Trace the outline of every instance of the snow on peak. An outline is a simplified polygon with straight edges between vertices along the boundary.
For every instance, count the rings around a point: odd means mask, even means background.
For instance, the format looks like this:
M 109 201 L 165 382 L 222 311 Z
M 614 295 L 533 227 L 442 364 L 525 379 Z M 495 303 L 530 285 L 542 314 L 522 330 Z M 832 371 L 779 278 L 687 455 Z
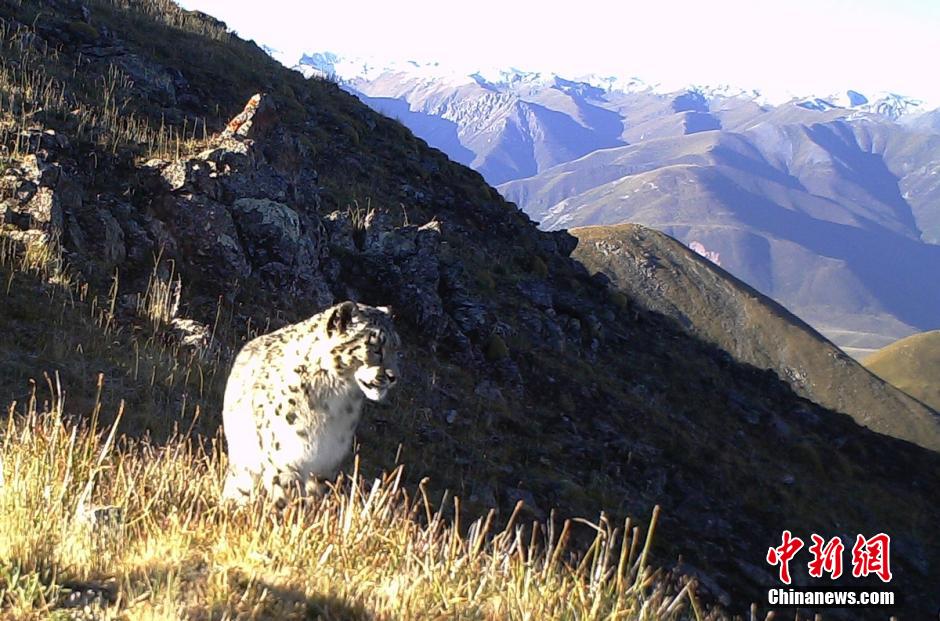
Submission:
M 849 89 L 821 96 L 796 93 L 786 89 L 745 89 L 728 84 L 708 85 L 685 85 L 646 81 L 634 76 L 627 77 L 610 75 L 586 74 L 568 78 L 552 72 L 529 71 L 511 67 L 490 67 L 464 71 L 435 62 L 403 61 L 390 61 L 367 57 L 346 57 L 327 51 L 303 54 L 296 62 L 277 50 L 265 47 L 268 53 L 283 64 L 301 72 L 308 77 L 325 77 L 350 84 L 374 81 L 384 75 L 401 74 L 412 80 L 438 83 L 442 86 L 456 86 L 475 83 L 482 87 L 497 91 L 523 92 L 554 88 L 567 91 L 574 89 L 585 93 L 596 88 L 595 94 L 654 92 L 658 94 L 684 93 L 710 102 L 723 99 L 749 99 L 760 105 L 777 106 L 788 103 L 815 111 L 845 110 L 879 115 L 894 120 L 929 110 L 923 101 L 891 92 L 868 94 Z
M 648 91 L 652 89 L 652 85 L 635 76 L 628 77 L 614 76 L 601 76 L 594 74 L 588 74 L 574 78 L 575 81 L 583 82 L 602 89 L 608 92 L 618 92 L 627 93 Z
M 879 93 L 868 105 L 870 111 L 892 119 L 896 120 L 903 116 L 927 111 L 925 103 L 921 100 L 893 93 Z
M 545 76 L 538 72 L 533 72 L 512 68 L 489 67 L 478 70 L 470 75 L 479 83 L 490 85 L 502 85 L 511 86 L 521 84 L 535 84 L 544 83 L 548 76 Z
M 274 56 L 277 60 L 309 77 L 325 77 L 343 83 L 370 82 L 389 74 L 404 74 L 410 78 L 438 82 L 451 85 L 457 85 L 471 82 L 470 76 L 455 71 L 436 62 L 421 62 L 413 60 L 397 61 L 385 61 L 372 57 L 361 56 L 357 57 L 346 57 L 328 51 L 303 54 L 298 62 L 284 62 L 280 57 Z
M 795 104 L 801 107 L 812 110 L 825 111 L 835 109 L 843 109 L 874 114 L 893 120 L 897 120 L 903 116 L 925 112 L 926 108 L 923 101 L 894 93 L 886 92 L 877 93 L 869 97 L 856 90 L 847 90 L 824 97 L 817 97 L 803 98 Z

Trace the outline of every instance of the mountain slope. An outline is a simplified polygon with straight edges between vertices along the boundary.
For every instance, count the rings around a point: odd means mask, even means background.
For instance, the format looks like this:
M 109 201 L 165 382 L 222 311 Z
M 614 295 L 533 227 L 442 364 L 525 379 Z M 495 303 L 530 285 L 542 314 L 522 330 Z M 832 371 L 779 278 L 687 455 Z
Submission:
M 935 409 L 940 407 L 940 331 L 933 331 L 914 335 L 899 340 L 867 357 L 863 363 L 869 370 L 888 382 Z
M 232 601 L 207 601 L 193 613 L 227 615 L 233 603 L 263 616 L 275 602 L 299 616 L 325 615 L 321 589 L 327 588 L 366 617 L 385 614 L 374 598 L 404 592 L 396 581 L 380 587 L 352 572 L 313 587 L 295 568 L 313 568 L 305 547 L 270 550 L 265 544 L 310 534 L 310 522 L 366 543 L 387 571 L 385 531 L 347 530 L 352 520 L 332 521 L 337 512 L 227 515 L 212 486 L 226 465 L 219 439 L 220 395 L 232 357 L 244 340 L 348 299 L 392 306 L 403 342 L 400 388 L 387 405 L 368 407 L 357 435 L 363 482 L 406 464 L 400 483 L 414 497 L 436 505 L 449 489 L 441 522 L 483 516 L 495 506 L 494 524 L 526 527 L 519 540 L 529 542 L 535 520 L 601 515 L 612 525 L 662 512 L 646 562 L 699 579 L 699 595 L 743 615 L 777 578 L 764 559 L 782 533 L 892 533 L 894 587 L 905 596 L 899 612 L 918 618 L 933 614 L 940 603 L 932 581 L 940 565 L 934 490 L 940 488 L 940 454 L 879 434 L 797 395 L 775 375 L 738 362 L 656 313 L 637 311 L 570 257 L 576 241 L 567 233 L 542 231 L 481 178 L 326 80 L 305 80 L 213 20 L 164 1 L 25 1 L 0 5 L 3 168 L 0 221 L 4 242 L 23 262 L 51 264 L 48 277 L 28 280 L 3 263 L 0 346 L 0 398 L 15 405 L 14 437 L 2 426 L 4 448 L 36 429 L 28 404 L 57 406 L 56 371 L 66 392 L 64 419 L 88 420 L 88 405 L 103 425 L 116 419 L 122 396 L 161 395 L 145 412 L 127 406 L 116 428 L 115 450 L 139 444 L 142 455 L 123 470 L 108 457 L 91 474 L 68 465 L 69 430 L 53 415 L 55 452 L 27 443 L 21 462 L 46 473 L 25 483 L 32 513 L 17 513 L 17 496 L 4 494 L 3 508 L 23 517 L 0 528 L 0 545 L 19 553 L 2 556 L 4 593 L 12 577 L 28 576 L 34 595 L 21 601 L 38 616 L 49 616 L 54 582 L 99 580 L 112 588 L 114 615 L 132 615 L 142 592 L 178 615 L 208 583 L 228 594 Z M 83 493 L 74 482 L 100 474 L 111 483 L 89 493 L 90 502 L 116 504 L 114 513 L 125 515 L 135 545 L 84 558 L 71 555 L 71 531 L 35 528 L 48 496 L 67 525 Z M 68 308 L 89 316 L 107 336 L 93 349 L 68 338 Z M 578 597 L 605 610 L 627 609 L 622 593 L 598 599 L 590 584 L 579 582 Z M 465 596 L 447 601 L 448 614 L 485 618 L 487 611 Z M 574 520 L 566 533 L 583 554 L 598 531 Z M 419 503 L 397 533 L 426 532 L 428 517 Z M 114 554 L 136 559 L 143 573 L 117 574 L 106 561 Z M 256 543 L 225 553 L 233 522 Z M 148 479 L 150 465 L 176 474 L 164 483 Z M 341 565 L 325 549 L 315 561 L 332 571 Z M 796 583 L 813 583 L 804 568 L 793 567 Z M 178 458 L 200 470 L 162 468 Z M 506 602 L 492 602 L 495 618 L 507 616 Z M 161 535 L 185 531 L 172 548 Z M 144 340 L 161 364 L 146 363 Z M 538 530 L 561 536 L 561 522 Z M 191 430 L 186 443 L 166 440 Z M 49 466 L 47 454 L 67 455 Z M 62 285 L 68 273 L 80 286 Z
M 835 410 L 844 412 L 870 428 L 940 450 L 940 415 L 874 376 L 803 322 L 785 309 L 670 237 L 637 224 L 578 228 L 571 231 L 580 241 L 573 255 L 590 269 L 605 274 L 616 287 L 644 308 L 672 317 L 687 329 L 720 347 L 739 360 L 775 372 L 803 396 Z

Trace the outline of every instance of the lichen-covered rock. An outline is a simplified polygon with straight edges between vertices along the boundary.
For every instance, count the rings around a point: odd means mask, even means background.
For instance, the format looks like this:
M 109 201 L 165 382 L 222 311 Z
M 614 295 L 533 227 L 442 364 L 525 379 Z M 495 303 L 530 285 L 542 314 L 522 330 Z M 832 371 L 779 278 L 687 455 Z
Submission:
M 303 295 L 311 299 L 319 306 L 327 306 L 332 303 L 332 297 L 321 273 L 320 264 L 326 252 L 323 236 L 323 228 L 318 218 L 299 214 L 287 205 L 266 199 L 241 198 L 235 201 L 231 209 L 241 242 L 251 265 L 265 282 L 294 295 Z
M 195 159 L 213 162 L 223 167 L 222 172 L 229 172 L 234 168 L 250 164 L 249 154 L 251 147 L 250 142 L 232 137 L 218 138 L 213 145 L 197 154 Z
M 196 354 L 202 356 L 210 350 L 211 342 L 211 331 L 209 326 L 197 321 L 190 319 L 177 317 L 170 320 L 170 330 L 173 337 L 183 348 Z
M 46 161 L 35 154 L 27 154 L 22 161 L 21 168 L 23 176 L 28 180 L 41 187 L 55 187 L 59 180 L 61 172 L 61 167 L 56 163 Z
M 275 261 L 287 264 L 297 263 L 310 264 L 315 263 L 317 252 L 312 240 L 302 229 L 299 215 L 287 205 L 266 199 L 240 198 L 233 203 L 232 212 L 237 226 L 246 245 L 245 249 L 254 264 L 261 265 Z
M 173 162 L 167 162 L 160 160 L 150 160 L 144 165 L 148 168 L 154 170 L 165 184 L 165 189 L 173 192 L 185 189 L 189 191 L 196 191 L 215 196 L 217 192 L 213 184 L 218 184 L 211 179 L 215 176 L 215 167 L 214 162 L 209 162 L 198 159 L 180 160 Z
M 254 139 L 261 137 L 277 124 L 277 107 L 269 96 L 260 93 L 252 96 L 240 113 L 231 120 L 221 134 L 221 138 L 225 139 L 237 136 Z
M 4 179 L 4 185 L 11 188 L 13 196 L 3 202 L 3 221 L 23 230 L 38 230 L 49 236 L 58 236 L 62 233 L 66 213 L 80 209 L 82 205 L 81 188 L 68 177 L 57 163 L 48 163 L 33 153 L 23 159 L 19 167 L 10 169 Z
M 359 251 L 354 238 L 354 232 L 350 214 L 349 213 L 336 210 L 326 215 L 323 219 L 323 224 L 327 232 L 330 246 L 335 248 L 343 252 L 351 253 Z
M 221 287 L 224 283 L 251 276 L 277 297 L 301 296 L 316 306 L 332 304 L 332 295 L 319 265 L 327 259 L 322 226 L 315 210 L 318 203 L 317 189 L 308 182 L 317 176 L 308 165 L 305 170 L 282 154 L 274 158 L 280 167 L 273 165 L 264 154 L 284 138 L 275 131 L 276 109 L 266 97 L 256 97 L 209 148 L 190 158 L 174 161 L 151 159 L 141 169 L 140 188 L 150 196 L 147 210 L 120 223 L 126 237 L 134 241 L 127 254 L 138 265 L 158 252 L 176 260 L 187 279 L 204 280 Z M 304 190 L 292 186 L 292 180 L 303 182 Z M 264 150 L 255 140 L 265 137 Z

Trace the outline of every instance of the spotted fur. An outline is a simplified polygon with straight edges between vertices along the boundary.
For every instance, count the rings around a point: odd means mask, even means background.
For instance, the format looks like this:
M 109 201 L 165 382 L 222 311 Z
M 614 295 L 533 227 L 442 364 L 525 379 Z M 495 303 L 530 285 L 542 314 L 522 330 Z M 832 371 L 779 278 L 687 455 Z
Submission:
M 397 381 L 399 341 L 388 310 L 346 301 L 305 320 L 252 340 L 238 354 L 228 380 L 224 399 L 223 426 L 228 447 L 229 469 L 223 496 L 243 504 L 260 486 L 278 502 L 282 502 L 287 488 L 299 485 L 308 491 L 319 486 L 319 480 L 334 477 L 343 461 L 348 457 L 364 400 L 382 401 Z

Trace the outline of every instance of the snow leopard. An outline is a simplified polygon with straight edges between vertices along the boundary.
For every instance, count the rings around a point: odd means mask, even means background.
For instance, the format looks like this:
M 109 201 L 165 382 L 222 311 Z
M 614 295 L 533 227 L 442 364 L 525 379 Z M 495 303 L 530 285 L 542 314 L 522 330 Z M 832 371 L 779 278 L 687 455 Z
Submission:
M 345 301 L 302 321 L 249 341 L 237 356 L 227 381 L 223 406 L 223 428 L 228 450 L 228 472 L 222 498 L 244 505 L 261 488 L 281 507 L 285 504 L 288 490 L 295 487 L 308 494 L 323 487 L 321 481 L 333 478 L 349 454 L 365 400 L 383 401 L 399 379 L 398 352 L 401 342 L 395 330 L 389 309 Z

